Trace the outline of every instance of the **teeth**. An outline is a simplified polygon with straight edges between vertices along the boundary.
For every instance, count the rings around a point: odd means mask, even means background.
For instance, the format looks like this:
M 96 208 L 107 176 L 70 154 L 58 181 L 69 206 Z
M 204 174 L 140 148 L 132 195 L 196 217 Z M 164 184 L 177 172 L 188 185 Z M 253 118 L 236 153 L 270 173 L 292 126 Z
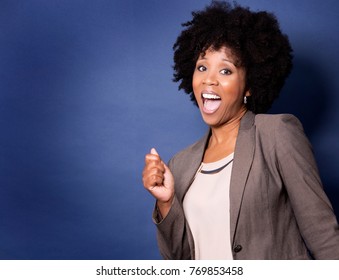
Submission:
M 205 99 L 221 99 L 218 95 L 206 93 L 205 93 L 201 95 L 203 96 L 202 97 Z

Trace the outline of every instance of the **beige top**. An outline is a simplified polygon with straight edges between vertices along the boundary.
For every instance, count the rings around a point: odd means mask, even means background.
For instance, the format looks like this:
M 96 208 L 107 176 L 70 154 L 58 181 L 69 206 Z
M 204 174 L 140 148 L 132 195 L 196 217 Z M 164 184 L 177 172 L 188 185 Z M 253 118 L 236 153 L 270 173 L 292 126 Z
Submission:
M 191 186 L 187 192 L 183 202 L 184 212 L 194 239 L 195 251 L 195 259 L 203 259 L 207 260 L 220 259 L 233 259 L 230 241 L 230 224 L 229 201 L 229 191 L 230 181 L 233 159 L 233 153 L 223 159 L 212 163 L 202 163 Z

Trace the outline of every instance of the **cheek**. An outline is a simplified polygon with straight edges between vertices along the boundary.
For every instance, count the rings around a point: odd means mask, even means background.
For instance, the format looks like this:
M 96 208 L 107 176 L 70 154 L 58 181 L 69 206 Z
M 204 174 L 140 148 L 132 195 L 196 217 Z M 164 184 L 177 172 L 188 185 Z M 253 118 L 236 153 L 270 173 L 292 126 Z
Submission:
M 226 108 L 233 107 L 238 108 L 238 106 L 242 104 L 243 100 L 242 96 L 236 92 L 229 89 L 227 93 L 227 94 L 224 95 L 223 102 L 222 101 L 223 106 L 228 107 Z
M 194 71 L 192 78 L 192 86 L 193 88 L 197 86 L 197 77 Z
M 244 87 L 237 79 L 232 79 L 234 80 L 228 79 L 230 80 L 227 80 L 222 83 L 223 92 L 228 93 L 227 96 L 233 99 L 238 99 L 239 97 L 242 98 Z
M 192 83 L 193 92 L 197 100 L 198 100 L 197 96 L 199 91 L 198 89 L 199 87 L 199 83 L 197 77 L 196 79 L 194 74 L 193 76 Z

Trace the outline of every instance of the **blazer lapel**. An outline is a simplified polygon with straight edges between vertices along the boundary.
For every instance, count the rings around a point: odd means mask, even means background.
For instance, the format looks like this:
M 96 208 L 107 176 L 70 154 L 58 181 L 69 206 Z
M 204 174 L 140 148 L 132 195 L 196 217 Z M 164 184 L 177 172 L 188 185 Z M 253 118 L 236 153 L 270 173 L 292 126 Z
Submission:
M 234 154 L 234 158 L 231 177 L 230 188 L 230 222 L 231 244 L 233 244 L 234 234 L 235 234 L 238 218 L 247 179 L 253 161 L 255 142 L 255 132 L 254 121 L 255 115 L 249 110 L 244 116 L 241 121 Z M 194 179 L 196 173 L 202 161 L 205 149 L 209 139 L 210 131 L 207 132 L 205 136 L 186 151 L 191 156 L 186 156 L 182 158 L 179 158 L 180 166 L 179 168 L 181 173 L 176 184 L 180 187 L 176 190 L 178 199 L 182 203 L 184 197 L 187 191 Z
M 210 131 L 208 131 L 199 141 L 192 145 L 188 151 L 189 156 L 184 158 L 180 163 L 180 178 L 179 176 L 180 181 L 176 182 L 180 188 L 176 189 L 178 199 L 182 203 L 184 197 L 188 189 L 192 183 L 195 177 L 196 173 L 200 166 L 204 155 L 205 148 L 209 139 Z
M 244 191 L 249 172 L 253 161 L 255 145 L 255 133 L 254 120 L 255 116 L 252 112 L 248 111 L 244 116 L 241 121 L 234 154 L 234 160 L 232 170 L 230 186 L 230 228 L 231 244 L 233 244 L 234 236 L 236 229 L 239 213 L 241 206 Z

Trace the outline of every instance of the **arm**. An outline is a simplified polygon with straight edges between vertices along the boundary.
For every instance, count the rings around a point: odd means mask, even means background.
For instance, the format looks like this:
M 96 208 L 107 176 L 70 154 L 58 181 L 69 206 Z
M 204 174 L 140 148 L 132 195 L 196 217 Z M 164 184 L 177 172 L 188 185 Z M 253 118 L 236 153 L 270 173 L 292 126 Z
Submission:
M 338 223 L 329 200 L 323 189 L 314 157 L 311 146 L 303 131 L 302 125 L 293 115 L 283 115 L 275 126 L 276 151 L 277 155 L 279 169 L 283 180 L 286 187 L 301 234 L 312 255 L 317 259 L 339 259 L 339 230 Z
M 174 178 L 170 169 L 167 165 L 163 163 L 156 151 L 152 149 L 151 153 L 147 155 L 145 159 L 145 166 L 143 174 L 143 180 L 144 186 L 156 199 L 156 203 L 153 215 L 153 220 L 157 226 L 157 233 L 158 245 L 162 256 L 166 259 L 190 259 L 190 250 L 188 240 L 186 236 L 186 224 L 183 210 L 175 194 L 174 187 Z M 173 168 L 173 160 L 171 160 L 169 166 Z
M 153 216 L 153 220 L 157 227 L 157 239 L 160 252 L 164 259 L 191 259 L 191 255 L 187 235 L 186 227 L 186 223 L 183 211 L 181 206 L 177 198 L 175 197 L 172 205 L 169 212 L 165 218 L 159 221 L 157 216 L 157 212 L 155 209 Z

